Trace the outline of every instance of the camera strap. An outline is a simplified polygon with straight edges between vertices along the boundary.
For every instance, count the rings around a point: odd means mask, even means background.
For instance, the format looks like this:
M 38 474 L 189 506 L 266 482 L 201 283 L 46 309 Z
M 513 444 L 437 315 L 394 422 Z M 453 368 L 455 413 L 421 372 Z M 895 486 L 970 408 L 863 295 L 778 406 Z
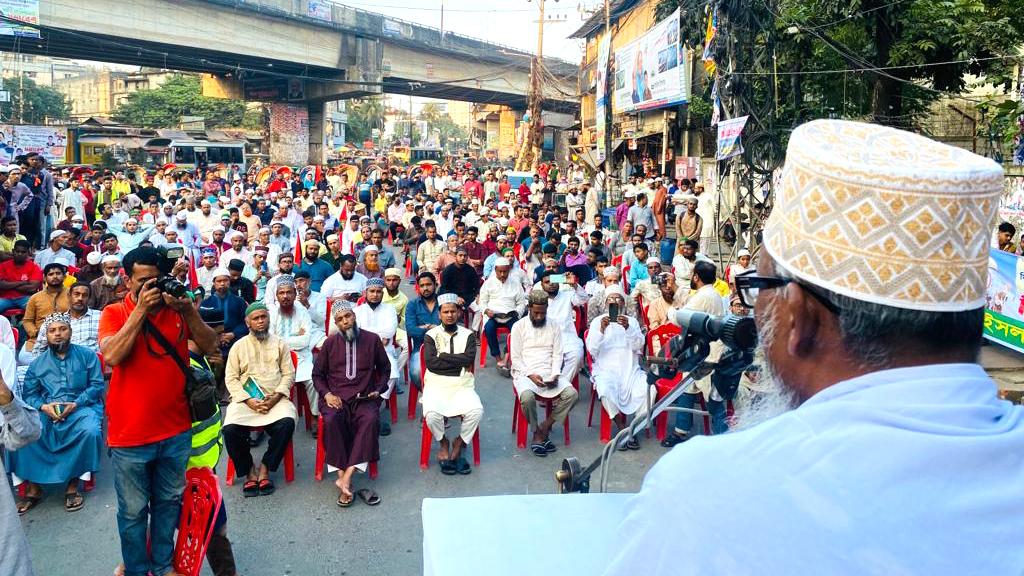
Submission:
M 156 328 L 147 317 L 144 321 L 144 328 L 147 333 L 153 337 L 156 341 L 167 353 L 175 362 L 183 373 L 186 380 L 186 384 L 189 384 L 192 377 L 193 376 L 188 364 L 185 363 L 174 347 Z

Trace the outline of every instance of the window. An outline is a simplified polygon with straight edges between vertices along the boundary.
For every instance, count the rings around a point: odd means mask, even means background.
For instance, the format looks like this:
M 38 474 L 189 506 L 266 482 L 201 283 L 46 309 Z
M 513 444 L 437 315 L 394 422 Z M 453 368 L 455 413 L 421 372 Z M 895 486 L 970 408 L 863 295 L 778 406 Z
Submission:
M 177 164 L 195 164 L 195 157 L 194 148 L 189 146 L 179 146 L 174 148 L 174 162 Z

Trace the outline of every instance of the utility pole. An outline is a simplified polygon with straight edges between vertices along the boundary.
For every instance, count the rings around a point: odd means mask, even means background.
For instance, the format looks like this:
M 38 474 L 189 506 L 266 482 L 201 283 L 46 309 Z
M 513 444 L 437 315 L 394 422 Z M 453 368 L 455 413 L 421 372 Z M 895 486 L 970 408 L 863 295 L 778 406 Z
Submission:
M 612 109 L 611 87 L 613 80 L 611 66 L 612 59 L 610 55 L 606 60 L 604 94 L 597 96 L 605 98 L 604 116 L 605 126 L 603 137 L 604 142 L 600 143 L 604 149 L 604 189 L 606 207 L 611 207 L 613 201 L 611 193 L 613 165 L 612 156 L 613 152 L 611 135 L 613 114 Z M 610 0 L 604 0 L 605 24 L 605 35 L 607 39 L 609 52 L 612 52 L 612 41 L 610 25 Z
M 440 19 L 440 43 L 443 47 L 444 41 L 444 4 L 445 4 L 444 0 L 441 0 Z
M 516 158 L 515 170 L 533 170 L 540 158 L 540 144 L 542 137 L 542 118 L 543 86 L 541 78 L 543 51 L 543 35 L 546 22 L 545 17 L 545 0 L 538 0 L 539 17 L 538 22 L 538 35 L 536 55 L 531 62 L 530 84 L 528 100 L 528 112 L 530 116 L 530 122 Z

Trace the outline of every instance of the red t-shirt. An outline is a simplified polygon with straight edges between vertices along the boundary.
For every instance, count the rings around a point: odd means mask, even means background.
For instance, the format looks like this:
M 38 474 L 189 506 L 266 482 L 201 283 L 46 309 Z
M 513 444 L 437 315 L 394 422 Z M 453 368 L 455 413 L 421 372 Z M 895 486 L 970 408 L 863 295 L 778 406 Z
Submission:
M 137 336 L 133 347 L 127 358 L 114 367 L 106 398 L 106 412 L 108 423 L 107 439 L 109 447 L 131 447 L 158 442 L 189 430 L 191 425 L 189 411 L 184 392 L 184 374 L 175 362 L 152 337 L 147 336 L 144 330 Z M 179 356 L 187 362 L 189 330 L 182 316 L 170 308 L 163 307 L 156 315 L 150 315 L 149 320 L 170 343 L 174 344 Z M 100 342 L 118 332 L 125 323 L 135 307 L 134 296 L 128 295 L 123 302 L 109 305 L 103 309 L 99 322 L 98 337 Z
M 270 183 L 267 188 L 268 193 L 278 192 L 285 188 L 286 184 L 284 180 L 279 179 Z
M 43 275 L 40 267 L 31 260 L 27 260 L 20 266 L 15 264 L 12 259 L 0 262 L 0 280 L 10 282 L 14 282 L 43 281 Z M 0 298 L 9 299 L 24 297 L 30 295 L 16 290 L 2 290 L 0 293 Z

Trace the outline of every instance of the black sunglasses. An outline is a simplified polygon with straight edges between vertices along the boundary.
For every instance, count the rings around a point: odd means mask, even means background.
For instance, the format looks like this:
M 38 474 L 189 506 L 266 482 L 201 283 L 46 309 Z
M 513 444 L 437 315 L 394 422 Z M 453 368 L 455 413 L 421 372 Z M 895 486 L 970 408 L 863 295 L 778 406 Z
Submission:
M 780 288 L 790 283 L 796 283 L 815 298 L 827 309 L 834 314 L 839 314 L 842 310 L 822 292 L 818 289 L 805 283 L 793 278 L 774 276 L 758 276 L 755 269 L 735 275 L 734 280 L 741 303 L 748 308 L 754 308 L 760 290 Z

